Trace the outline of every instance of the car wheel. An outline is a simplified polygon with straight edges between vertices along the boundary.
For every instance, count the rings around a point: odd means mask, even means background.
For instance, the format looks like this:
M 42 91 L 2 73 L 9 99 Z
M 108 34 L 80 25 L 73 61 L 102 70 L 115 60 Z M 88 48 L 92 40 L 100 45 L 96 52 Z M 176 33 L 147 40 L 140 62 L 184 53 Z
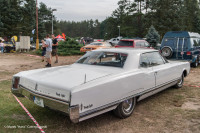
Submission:
M 180 78 L 175 86 L 177 88 L 181 88 L 183 86 L 184 80 L 184 74 L 182 74 L 181 78 Z
M 128 117 L 132 114 L 134 109 L 136 105 L 136 98 L 131 98 L 129 99 L 128 99 L 119 104 L 117 108 L 114 110 L 114 113 L 119 117 L 123 119 L 123 118 L 127 118 Z
M 196 68 L 198 65 L 199 63 L 197 58 L 196 61 L 191 65 Z
M 160 51 L 162 51 L 162 55 L 167 58 L 170 58 L 172 55 L 172 49 L 169 47 L 165 47 Z

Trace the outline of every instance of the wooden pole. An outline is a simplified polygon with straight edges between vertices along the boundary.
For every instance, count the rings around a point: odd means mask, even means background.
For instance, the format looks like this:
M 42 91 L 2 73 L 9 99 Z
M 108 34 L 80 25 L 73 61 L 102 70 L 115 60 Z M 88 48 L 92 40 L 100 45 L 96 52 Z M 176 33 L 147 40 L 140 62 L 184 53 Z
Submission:
M 36 44 L 36 49 L 39 49 L 39 44 L 38 31 L 38 4 L 37 0 L 36 1 L 36 37 L 37 35 Z

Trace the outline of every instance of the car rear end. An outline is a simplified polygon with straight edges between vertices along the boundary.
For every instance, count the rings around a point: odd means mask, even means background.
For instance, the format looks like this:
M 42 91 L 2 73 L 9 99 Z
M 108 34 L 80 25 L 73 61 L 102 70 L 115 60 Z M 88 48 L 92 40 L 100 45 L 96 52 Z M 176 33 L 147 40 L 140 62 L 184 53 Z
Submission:
M 80 52 L 84 52 L 85 53 L 92 50 L 95 50 L 97 48 L 89 47 L 82 47 L 80 50 Z
M 194 63 L 199 58 L 199 54 L 200 52 L 198 48 L 193 45 L 195 45 L 194 43 L 198 44 L 199 43 L 198 41 L 199 39 L 191 37 L 188 32 L 184 32 L 178 31 L 180 32 L 167 32 L 164 37 L 162 41 L 160 49 L 163 56 L 167 58 L 167 59 L 182 60 L 186 60 L 190 62 L 190 63 Z
M 11 92 L 18 97 L 26 97 L 37 105 L 41 107 L 44 107 L 59 111 L 63 112 L 68 115 L 73 122 L 77 122 L 77 120 L 74 120 L 74 114 L 75 112 L 77 116 L 77 112 L 71 110 L 75 109 L 74 108 L 70 106 L 71 92 L 69 91 L 58 91 L 58 89 L 57 88 L 51 89 L 46 87 L 39 84 L 34 83 L 34 81 L 29 80 L 21 78 L 23 77 L 14 76 L 12 81 L 12 85 Z

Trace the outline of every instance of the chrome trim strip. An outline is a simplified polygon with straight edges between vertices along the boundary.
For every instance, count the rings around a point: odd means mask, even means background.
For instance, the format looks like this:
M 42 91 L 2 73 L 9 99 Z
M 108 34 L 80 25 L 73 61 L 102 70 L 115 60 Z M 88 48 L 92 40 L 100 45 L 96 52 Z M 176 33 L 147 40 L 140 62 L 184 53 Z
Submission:
M 174 81 L 166 85 L 153 90 L 143 94 L 144 95 L 141 95 L 137 101 L 140 101 L 148 97 L 153 95 L 166 89 L 170 87 L 171 86 L 175 85 L 177 81 Z
M 37 97 L 43 99 L 44 107 L 45 107 L 55 110 L 63 112 L 67 114 L 69 114 L 69 108 L 70 108 L 68 103 L 64 102 L 62 102 L 50 99 L 46 97 L 40 96 L 36 94 L 34 94 L 29 91 L 25 89 L 21 88 L 22 95 L 24 96 L 31 101 L 34 102 L 34 97 Z
M 123 101 L 127 99 L 129 99 L 133 97 L 137 97 L 138 96 L 143 95 L 150 92 L 158 89 L 165 86 L 166 85 L 170 84 L 177 81 L 177 80 L 181 78 L 177 78 L 177 79 L 169 81 L 170 82 L 167 82 L 164 84 L 154 87 L 144 91 L 128 97 L 124 98 L 108 104 L 104 105 L 100 107 L 98 107 L 94 109 L 81 113 L 80 114 L 80 120 L 85 119 L 83 118 L 93 114 L 100 112 L 105 109 L 110 108 L 113 106 L 116 106 Z
M 174 82 L 180 79 L 180 78 L 176 78 L 177 79 L 172 80 L 162 84 L 154 87 L 155 87 L 148 89 L 147 90 L 140 93 L 140 94 L 142 93 L 144 94 L 144 93 L 147 93 L 154 90 L 154 89 L 158 89 L 164 86 L 170 84 L 170 83 Z M 144 93 L 143 92 L 144 92 Z
M 97 112 L 87 115 L 83 117 L 80 117 L 79 122 L 93 117 L 104 113 L 115 109 L 117 106 L 117 105 L 113 106 L 112 106 L 108 108 L 106 108 Z
M 26 90 L 33 94 L 41 97 L 46 98 L 50 100 L 53 100 L 58 102 L 65 103 L 69 104 L 69 101 L 64 100 L 57 98 L 56 98 L 42 94 L 35 92 L 21 85 L 19 85 L 19 88 L 25 89 Z

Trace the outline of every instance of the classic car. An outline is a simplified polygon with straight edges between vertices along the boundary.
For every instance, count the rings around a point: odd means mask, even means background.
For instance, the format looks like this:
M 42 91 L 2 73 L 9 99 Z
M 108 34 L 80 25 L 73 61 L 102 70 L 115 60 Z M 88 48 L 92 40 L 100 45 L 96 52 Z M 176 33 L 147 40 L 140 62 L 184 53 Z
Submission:
M 18 96 L 25 96 L 41 107 L 47 107 L 52 109 L 61 111 L 69 115 L 72 122 L 76 123 L 109 111 L 114 110 L 115 114 L 121 118 L 126 118 L 132 114 L 137 102 L 143 99 L 161 91 L 172 86 L 179 88 L 183 86 L 184 78 L 190 73 L 190 64 L 187 62 L 179 62 L 175 61 L 171 62 L 168 61 L 160 55 L 159 51 L 151 49 L 121 48 L 117 49 L 113 48 L 111 49 L 101 49 L 88 52 L 75 63 L 71 65 L 40 69 L 21 72 L 13 76 L 12 93 Z
M 101 49 L 106 48 L 111 48 L 112 47 L 111 44 L 110 44 L 107 42 L 95 42 L 91 43 L 85 46 L 81 47 L 80 52 L 87 52 L 93 50 Z

